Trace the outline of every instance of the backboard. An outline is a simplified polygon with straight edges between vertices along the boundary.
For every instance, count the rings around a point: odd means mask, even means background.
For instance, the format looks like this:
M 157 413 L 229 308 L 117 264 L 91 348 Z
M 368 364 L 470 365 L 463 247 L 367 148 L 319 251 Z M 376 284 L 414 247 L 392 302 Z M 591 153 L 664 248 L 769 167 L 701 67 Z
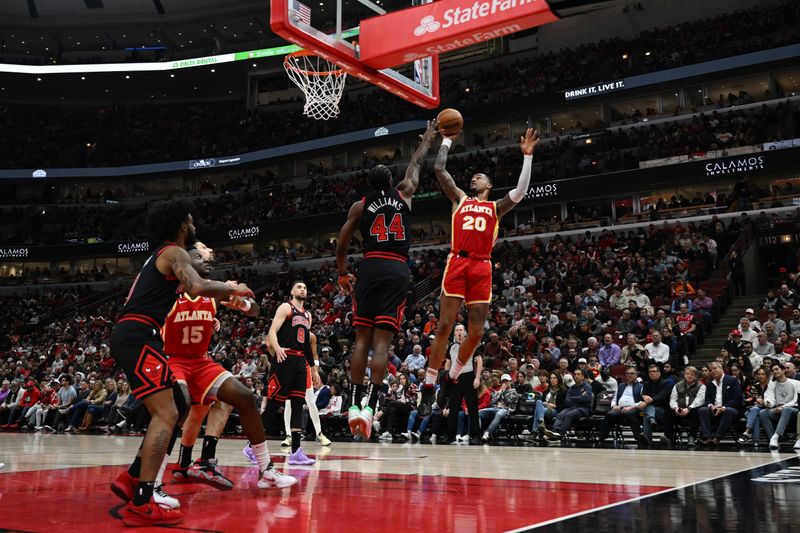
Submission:
M 332 15 L 336 15 L 336 27 L 331 33 L 314 26 L 314 10 L 320 7 L 306 5 L 296 0 L 270 0 L 271 7 L 270 20 L 272 31 L 304 49 L 340 66 L 344 71 L 423 108 L 432 109 L 440 105 L 439 86 L 439 67 L 438 56 L 426 57 L 413 60 L 405 68 L 401 65 L 379 69 L 370 66 L 361 61 L 357 38 L 352 42 L 348 41 L 346 36 L 358 33 L 353 30 L 345 31 L 342 27 L 342 0 L 330 0 L 318 3 Z M 382 15 L 387 12 L 380 6 L 369 0 L 357 0 L 372 15 Z M 406 71 L 408 75 L 400 71 Z

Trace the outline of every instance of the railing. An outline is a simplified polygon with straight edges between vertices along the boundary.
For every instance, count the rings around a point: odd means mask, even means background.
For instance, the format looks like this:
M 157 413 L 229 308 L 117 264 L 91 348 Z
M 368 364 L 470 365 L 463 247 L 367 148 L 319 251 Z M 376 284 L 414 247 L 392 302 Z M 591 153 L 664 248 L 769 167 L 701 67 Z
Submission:
M 415 302 L 418 304 L 430 296 L 440 288 L 441 282 L 443 275 L 443 270 L 424 279 L 416 284 L 413 290 Z

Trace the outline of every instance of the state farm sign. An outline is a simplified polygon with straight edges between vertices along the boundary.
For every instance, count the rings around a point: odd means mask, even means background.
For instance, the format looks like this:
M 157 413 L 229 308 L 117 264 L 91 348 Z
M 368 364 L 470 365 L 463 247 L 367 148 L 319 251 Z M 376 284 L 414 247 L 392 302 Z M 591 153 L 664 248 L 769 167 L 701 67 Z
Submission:
M 491 0 L 470 2 L 463 0 L 443 0 L 363 20 L 360 25 L 361 60 L 369 66 L 380 69 L 397 66 L 421 58 L 483 42 L 558 20 L 544 0 Z

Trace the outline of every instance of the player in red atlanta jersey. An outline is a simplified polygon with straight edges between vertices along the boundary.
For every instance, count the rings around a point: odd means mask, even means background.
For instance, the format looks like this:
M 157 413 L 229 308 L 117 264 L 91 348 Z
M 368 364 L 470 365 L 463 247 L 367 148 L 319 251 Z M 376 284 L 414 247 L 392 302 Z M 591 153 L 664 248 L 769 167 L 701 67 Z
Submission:
M 516 187 L 498 201 L 488 201 L 493 185 L 490 177 L 481 173 L 472 176 L 470 184 L 470 196 L 460 189 L 445 168 L 449 149 L 455 137 L 444 137 L 434 166 L 435 174 L 443 191 L 452 202 L 452 229 L 451 248 L 443 278 L 439 321 L 436 335 L 433 343 L 418 413 L 424 417 L 430 412 L 434 397 L 434 388 L 445 354 L 457 314 L 463 302 L 467 305 L 468 325 L 468 336 L 460 346 L 457 361 L 450 367 L 449 378 L 456 381 L 464 366 L 470 359 L 482 338 L 492 296 L 492 271 L 491 254 L 498 232 L 500 219 L 522 201 L 528 190 L 531 175 L 532 155 L 539 140 L 537 132 L 529 128 L 520 140 L 520 147 L 523 154 L 522 170 Z
M 215 451 L 216 445 L 231 409 L 223 404 L 239 409 L 245 432 L 251 431 L 254 424 L 263 430 L 249 390 L 220 365 L 214 362 L 207 354 L 215 326 L 215 317 L 218 304 L 242 311 L 251 316 L 257 316 L 259 309 L 252 298 L 231 297 L 225 300 L 199 296 L 194 299 L 184 292 L 179 297 L 168 314 L 161 332 L 164 343 L 164 351 L 169 356 L 168 364 L 176 382 L 188 388 L 192 408 L 184 424 L 181 444 L 182 462 L 173 473 L 173 477 L 204 482 L 221 489 L 230 489 L 234 486 L 216 467 Z M 208 278 L 213 260 L 213 250 L 198 242 L 188 250 L 192 265 L 201 277 Z M 196 464 L 183 466 L 191 456 L 191 450 L 203 420 L 214 402 L 220 405 L 209 416 L 202 458 Z M 273 469 L 268 469 L 258 486 L 290 486 L 297 480 Z M 160 482 L 172 450 L 170 445 L 157 478 Z
M 194 299 L 183 293 L 178 299 L 168 315 L 162 332 L 166 352 L 169 356 L 169 365 L 177 382 L 187 384 L 192 402 L 192 408 L 182 429 L 179 463 L 173 471 L 173 478 L 180 480 L 191 480 L 203 482 L 223 490 L 232 489 L 234 484 L 217 469 L 216 446 L 232 409 L 231 405 L 220 400 L 214 401 L 220 388 L 232 375 L 208 356 L 208 348 L 213 334 L 219 323 L 216 318 L 218 304 L 244 312 L 248 316 L 258 316 L 259 309 L 255 301 L 249 298 L 231 298 L 222 302 L 213 298 L 198 297 Z M 198 242 L 189 252 L 194 267 L 202 277 L 208 277 L 214 259 L 213 250 Z M 193 446 L 206 415 L 208 419 L 200 459 L 192 463 L 191 456 Z

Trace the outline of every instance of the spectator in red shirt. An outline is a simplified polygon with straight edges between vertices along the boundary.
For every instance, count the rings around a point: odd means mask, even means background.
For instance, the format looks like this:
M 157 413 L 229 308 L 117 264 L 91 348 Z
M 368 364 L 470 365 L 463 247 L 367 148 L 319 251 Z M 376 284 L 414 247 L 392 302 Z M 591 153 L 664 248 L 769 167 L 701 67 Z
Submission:
M 693 321 L 693 315 L 689 314 L 687 304 L 681 304 L 680 309 L 680 313 L 676 316 L 675 320 L 681 335 L 680 338 L 685 342 L 688 354 L 693 355 L 696 350 L 696 339 L 695 334 L 696 330 L 696 326 Z
M 25 391 L 19 402 L 11 409 L 9 416 L 8 424 L 1 426 L 4 429 L 16 429 L 20 427 L 18 420 L 25 420 L 28 411 L 38 403 L 41 394 L 34 381 L 30 380 L 26 382 Z

